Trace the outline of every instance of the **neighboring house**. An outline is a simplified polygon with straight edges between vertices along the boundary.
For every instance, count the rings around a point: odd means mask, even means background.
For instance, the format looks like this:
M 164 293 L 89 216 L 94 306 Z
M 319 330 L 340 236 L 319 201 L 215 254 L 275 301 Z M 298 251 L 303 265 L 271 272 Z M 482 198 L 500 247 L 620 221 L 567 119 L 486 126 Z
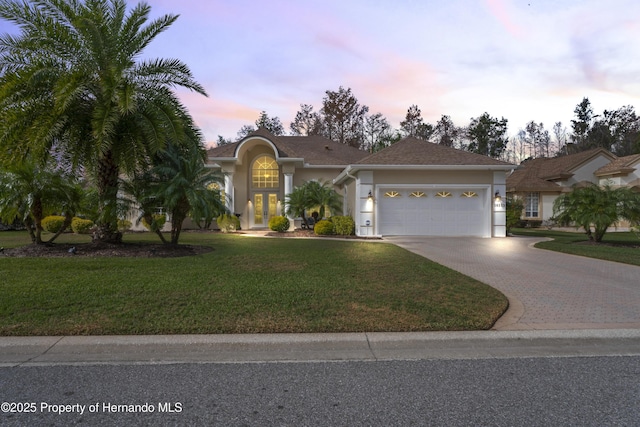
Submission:
M 214 148 L 208 151 L 210 165 L 225 175 L 224 191 L 227 205 L 231 212 L 239 214 L 242 229 L 265 228 L 271 216 L 282 214 L 285 197 L 296 187 L 309 180 L 331 181 L 344 200 L 343 214 L 352 216 L 356 224 L 356 234 L 360 236 L 404 235 L 428 235 L 502 237 L 506 235 L 504 204 L 506 173 L 517 166 L 484 156 L 431 143 L 414 138 L 406 138 L 374 154 L 369 153 L 316 136 L 305 137 L 275 136 L 262 128 L 238 142 Z
M 603 148 L 598 148 L 570 155 L 553 158 L 538 158 L 525 161 L 512 173 L 507 178 L 507 194 L 519 197 L 524 203 L 523 219 L 539 221 L 547 220 L 553 216 L 553 204 L 556 198 L 564 192 L 571 191 L 573 186 L 589 183 L 600 184 L 601 179 L 596 172 L 610 165 L 616 158 L 613 154 Z
M 618 158 L 595 171 L 595 175 L 599 178 L 599 184 L 603 185 L 607 184 L 613 187 L 630 187 L 636 191 L 640 191 L 640 154 L 627 156 Z

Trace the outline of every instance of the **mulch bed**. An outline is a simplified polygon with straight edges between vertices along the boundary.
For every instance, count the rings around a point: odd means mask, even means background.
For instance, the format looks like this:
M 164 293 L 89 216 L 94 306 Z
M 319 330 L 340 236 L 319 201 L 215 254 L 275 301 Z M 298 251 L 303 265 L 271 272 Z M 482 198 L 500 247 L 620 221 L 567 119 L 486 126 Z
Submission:
M 144 243 L 127 243 L 117 244 L 95 243 L 71 244 L 54 244 L 38 245 L 33 244 L 14 248 L 4 249 L 0 256 L 15 257 L 117 257 L 168 258 L 189 256 L 207 253 L 215 249 L 205 246 L 160 244 Z
M 127 243 L 117 244 L 97 243 L 63 244 L 52 243 L 39 245 L 32 244 L 20 247 L 4 249 L 0 256 L 13 257 L 129 257 L 152 258 L 169 258 L 190 256 L 208 253 L 214 250 L 212 247 L 192 245 L 175 245 L 156 243 Z M 354 236 L 318 236 L 311 230 L 298 229 L 294 231 L 282 233 L 276 232 L 268 232 L 264 235 L 271 237 L 290 238 L 300 237 L 319 238 L 333 238 L 367 240 L 378 239 Z

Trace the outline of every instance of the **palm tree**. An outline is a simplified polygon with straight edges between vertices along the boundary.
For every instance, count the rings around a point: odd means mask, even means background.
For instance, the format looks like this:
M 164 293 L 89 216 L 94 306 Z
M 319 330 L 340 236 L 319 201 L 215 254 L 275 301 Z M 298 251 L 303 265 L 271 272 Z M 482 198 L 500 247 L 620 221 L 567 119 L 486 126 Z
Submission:
M 627 219 L 633 223 L 640 218 L 640 194 L 627 187 L 613 188 L 607 185 L 601 187 L 595 184 L 582 187 L 574 187 L 573 191 L 561 195 L 554 202 L 554 219 L 561 223 L 573 223 L 578 227 L 583 227 L 590 239 L 600 243 L 608 228 L 621 219 Z M 593 225 L 594 232 L 590 231 Z
M 16 36 L 5 35 L 0 40 L 0 152 L 5 161 L 16 161 L 28 154 L 37 159 L 44 158 L 54 144 L 70 156 L 74 163 L 83 165 L 91 175 L 100 197 L 97 240 L 120 242 L 121 236 L 117 229 L 117 197 L 120 175 L 145 169 L 154 155 L 163 149 L 169 140 L 180 141 L 192 123 L 191 117 L 172 91 L 173 87 L 181 86 L 205 95 L 205 89 L 194 80 L 188 67 L 180 61 L 160 59 L 142 61 L 138 59 L 147 45 L 178 18 L 174 15 L 165 15 L 149 23 L 150 6 L 141 2 L 128 11 L 125 0 L 35 0 L 0 2 L 0 16 L 18 25 L 22 33 Z
M 212 184 L 219 184 L 223 181 L 223 177 L 205 166 L 205 151 L 198 145 L 194 145 L 190 148 L 183 146 L 169 145 L 160 157 L 162 161 L 152 170 L 156 175 L 158 185 L 156 194 L 163 203 L 171 217 L 171 243 L 177 245 L 182 228 L 182 224 L 188 215 L 197 218 L 212 216 L 212 209 L 221 212 L 227 212 L 225 207 L 217 192 L 213 192 L 210 188 Z
M 306 211 L 317 208 L 319 214 L 319 218 L 324 218 L 327 208 L 331 214 L 338 211 L 342 208 L 342 198 L 331 186 L 329 181 L 322 182 L 311 180 L 306 182 L 301 186 L 296 188 L 285 198 L 286 202 L 286 214 L 293 216 L 301 216 L 303 221 L 308 229 L 309 225 L 305 213 Z
M 330 181 L 321 182 L 313 180 L 305 182 L 305 185 L 308 196 L 309 208 L 318 207 L 319 218 L 324 218 L 326 210 L 328 210 L 330 215 L 342 209 L 342 198 L 332 187 Z
M 301 217 L 306 228 L 309 228 L 309 224 L 305 215 L 305 213 L 309 206 L 309 203 L 304 185 L 299 187 L 295 187 L 291 193 L 285 197 L 285 202 L 286 206 L 285 213 L 292 217 Z
M 26 226 L 33 244 L 51 243 L 69 226 L 74 215 L 80 204 L 82 194 L 78 185 L 68 180 L 61 174 L 48 167 L 39 167 L 31 162 L 25 162 L 0 174 L 0 219 L 7 222 L 12 222 L 17 218 Z M 42 218 L 56 211 L 63 212 L 65 219 L 63 227 L 46 242 L 42 241 Z
M 167 243 L 161 229 L 157 224 L 153 216 L 157 208 L 162 205 L 162 201 L 158 199 L 157 190 L 157 183 L 153 182 L 154 176 L 149 172 L 144 173 L 122 181 L 121 188 L 125 195 L 121 199 L 127 212 L 137 211 L 139 215 L 136 219 L 138 224 L 143 219 L 149 226 L 150 230 L 158 235 L 162 243 Z

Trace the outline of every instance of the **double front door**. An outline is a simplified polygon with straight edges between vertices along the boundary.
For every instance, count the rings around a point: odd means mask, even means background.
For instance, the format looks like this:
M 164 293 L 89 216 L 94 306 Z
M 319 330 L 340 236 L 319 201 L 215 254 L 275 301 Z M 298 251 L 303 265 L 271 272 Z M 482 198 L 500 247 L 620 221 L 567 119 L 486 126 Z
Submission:
M 278 195 L 275 193 L 262 192 L 253 194 L 253 227 L 267 227 L 270 218 L 277 215 L 278 203 Z

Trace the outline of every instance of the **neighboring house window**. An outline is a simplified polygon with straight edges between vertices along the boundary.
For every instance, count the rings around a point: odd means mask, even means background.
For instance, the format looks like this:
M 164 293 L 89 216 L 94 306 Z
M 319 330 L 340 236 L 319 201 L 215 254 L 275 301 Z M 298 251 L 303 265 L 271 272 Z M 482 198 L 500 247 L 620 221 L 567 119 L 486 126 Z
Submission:
M 535 218 L 539 217 L 539 193 L 527 193 L 525 200 L 525 217 Z
M 252 169 L 252 186 L 255 188 L 275 188 L 279 187 L 279 168 L 277 162 L 272 158 L 268 156 L 262 156 L 254 161 Z

